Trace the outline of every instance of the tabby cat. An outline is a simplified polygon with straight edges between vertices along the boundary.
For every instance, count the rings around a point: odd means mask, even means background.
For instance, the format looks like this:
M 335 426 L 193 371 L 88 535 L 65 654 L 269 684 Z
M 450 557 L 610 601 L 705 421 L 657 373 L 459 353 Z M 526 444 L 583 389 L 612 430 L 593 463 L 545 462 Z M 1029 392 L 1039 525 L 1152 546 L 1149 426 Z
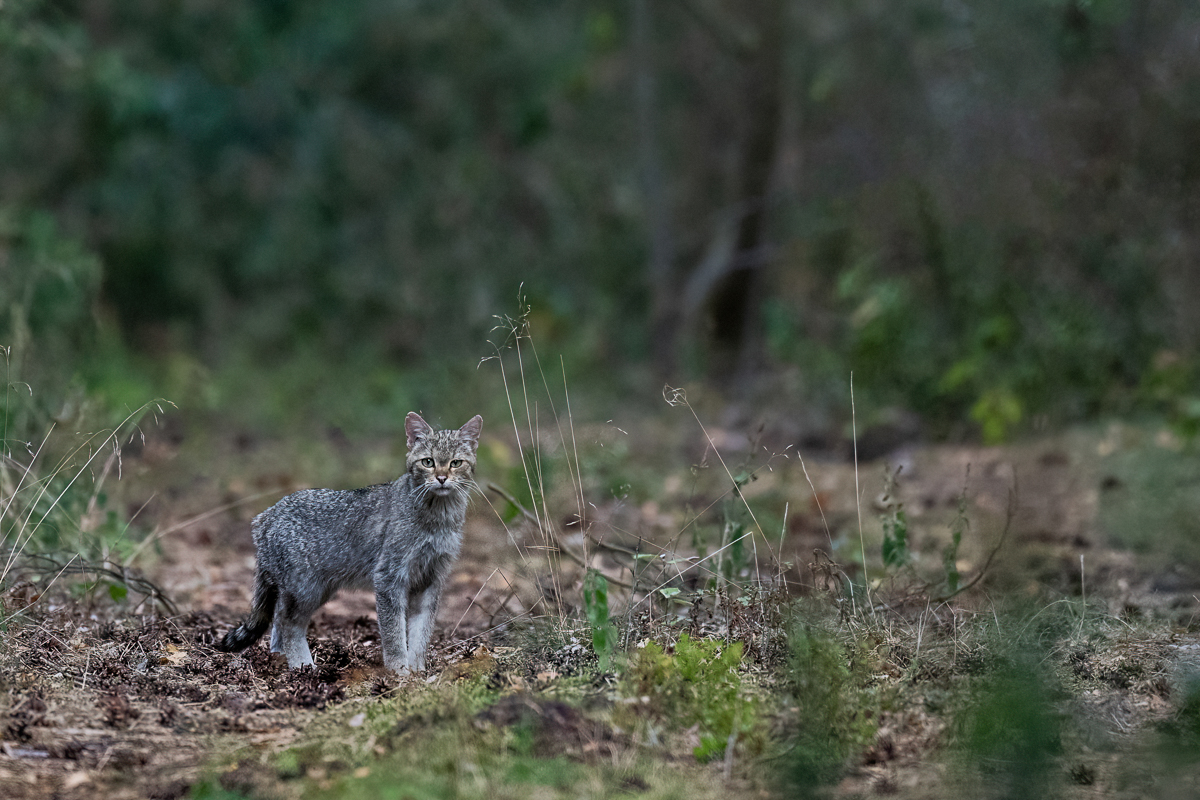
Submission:
M 405 418 L 407 445 L 406 472 L 393 482 L 354 490 L 309 489 L 290 494 L 256 517 L 252 524 L 257 560 L 251 613 L 215 646 L 220 650 L 233 653 L 249 647 L 271 627 L 270 651 L 284 653 L 291 668 L 314 664 L 305 634 L 312 615 L 340 588 L 374 588 L 385 667 L 400 672 L 423 671 L 439 600 L 461 546 L 463 525 L 470 491 L 477 489 L 473 479 L 482 420 L 476 415 L 458 430 L 436 431 L 414 412 Z

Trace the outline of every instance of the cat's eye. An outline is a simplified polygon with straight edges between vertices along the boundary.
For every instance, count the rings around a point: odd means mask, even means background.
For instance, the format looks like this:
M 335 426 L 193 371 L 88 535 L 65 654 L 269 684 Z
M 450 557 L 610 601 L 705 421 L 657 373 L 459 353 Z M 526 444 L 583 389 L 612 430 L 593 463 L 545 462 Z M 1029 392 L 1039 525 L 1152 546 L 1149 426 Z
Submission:
M 427 467 L 434 467 L 435 463 L 433 458 L 423 458 L 420 463 L 424 466 Z
M 457 468 L 461 466 L 463 462 L 461 459 L 455 459 L 450 462 L 450 468 Z

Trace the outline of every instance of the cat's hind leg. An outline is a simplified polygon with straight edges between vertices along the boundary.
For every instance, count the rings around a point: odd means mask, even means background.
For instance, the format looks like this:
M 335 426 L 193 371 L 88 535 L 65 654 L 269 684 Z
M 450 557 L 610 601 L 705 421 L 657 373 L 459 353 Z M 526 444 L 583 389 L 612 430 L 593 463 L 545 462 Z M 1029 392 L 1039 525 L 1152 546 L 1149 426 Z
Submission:
M 282 591 L 275 610 L 271 636 L 271 651 L 281 653 L 287 658 L 289 669 L 314 664 L 307 640 L 307 629 L 309 621 L 316 609 L 300 603 L 296 595 Z

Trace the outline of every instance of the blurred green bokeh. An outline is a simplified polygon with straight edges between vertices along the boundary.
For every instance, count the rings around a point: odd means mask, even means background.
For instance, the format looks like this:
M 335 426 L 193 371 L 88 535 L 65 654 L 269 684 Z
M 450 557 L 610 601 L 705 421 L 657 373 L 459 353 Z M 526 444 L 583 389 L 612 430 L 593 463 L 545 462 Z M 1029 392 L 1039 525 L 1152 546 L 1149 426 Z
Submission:
M 450 407 L 456 417 L 497 387 L 476 368 L 500 316 L 516 316 L 524 296 L 530 335 L 585 389 L 616 399 L 631 386 L 653 398 L 662 382 L 704 379 L 721 387 L 754 388 L 815 409 L 844 409 L 851 370 L 863 407 L 912 411 L 930 435 L 1001 440 L 1040 425 L 1148 409 L 1195 428 L 1200 243 L 1195 203 L 1200 181 L 1200 8 L 1182 0 L 1009 0 L 785 3 L 781 1 L 496 3 L 321 0 L 174 3 L 13 0 L 0 7 L 0 343 L 12 345 L 9 381 L 37 379 L 58 406 L 74 391 L 101 395 L 118 407 L 162 393 L 194 406 L 244 410 L 254 421 L 300 415 L 376 428 L 412 406 Z

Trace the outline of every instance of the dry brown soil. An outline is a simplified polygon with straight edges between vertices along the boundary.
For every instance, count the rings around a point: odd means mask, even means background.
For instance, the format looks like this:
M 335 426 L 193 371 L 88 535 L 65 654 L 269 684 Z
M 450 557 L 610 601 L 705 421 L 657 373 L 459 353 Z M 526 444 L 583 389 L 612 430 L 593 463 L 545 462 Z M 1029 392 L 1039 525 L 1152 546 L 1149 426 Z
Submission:
M 172 798 L 185 796 L 215 757 L 248 747 L 278 749 L 298 740 L 316 713 L 351 699 L 402 693 L 406 685 L 382 668 L 371 594 L 345 592 L 319 612 L 310 633 L 317 668 L 292 671 L 260 643 L 239 655 L 218 654 L 209 645 L 247 610 L 254 562 L 248 520 L 277 497 L 306 483 L 288 470 L 241 466 L 238 480 L 195 477 L 185 448 L 165 437 L 126 457 L 125 496 L 132 507 L 157 492 L 141 523 L 159 537 L 160 554 L 147 562 L 147 575 L 178 604 L 174 615 L 133 595 L 115 604 L 102 589 L 83 593 L 66 582 L 10 582 L 4 608 L 28 610 L 8 624 L 0 653 L 0 798 Z M 1097 504 L 1105 485 L 1100 436 L 1064 436 L 1007 448 L 913 447 L 856 468 L 844 458 L 799 462 L 781 441 L 745 491 L 750 503 L 773 507 L 783 526 L 762 549 L 778 549 L 792 593 L 813 592 L 825 580 L 818 549 L 854 572 L 845 551 L 858 545 L 860 509 L 868 552 L 877 553 L 886 464 L 903 465 L 898 495 L 909 515 L 915 548 L 940 553 L 965 484 L 972 527 L 959 557 L 966 578 L 978 571 L 1007 525 L 1006 542 L 981 588 L 1076 597 L 1083 588 L 1102 604 L 1097 613 L 1161 619 L 1175 633 L 1151 642 L 1130 641 L 1124 651 L 1080 652 L 1073 663 L 1078 679 L 1090 683 L 1077 699 L 1077 714 L 1093 716 L 1106 737 L 1119 737 L 1170 713 L 1173 675 L 1200 643 L 1190 631 L 1200 585 L 1187 573 L 1164 585 L 1162 573 L 1143 569 L 1132 554 L 1108 546 L 1096 529 Z M 504 646 L 503 622 L 532 614 L 557 613 L 545 599 L 561 598 L 566 609 L 580 571 L 564 558 L 551 569 L 528 526 L 503 524 L 487 503 L 475 502 L 463 552 L 441 609 L 429 679 L 452 680 L 474 662 L 497 671 L 488 649 Z M 662 475 L 643 503 L 616 496 L 595 499 L 591 520 L 594 537 L 619 546 L 664 547 L 683 557 L 693 552 L 686 532 L 694 512 L 720 500 L 721 480 L 708 480 L 719 468 L 699 432 L 684 445 L 692 463 Z M 899 711 L 883 720 L 878 741 L 842 787 L 849 793 L 921 792 L 930 752 L 942 742 L 942 725 L 928 715 Z M 727 461 L 754 456 L 750 444 L 736 433 L 709 429 Z M 575 731 L 592 723 L 569 707 L 535 707 Z M 987 606 L 986 595 L 975 592 L 961 611 L 951 604 L 930 611 L 941 620 Z M 568 546 L 598 551 L 571 530 L 572 513 L 559 514 Z M 600 551 L 596 563 L 627 579 L 619 553 Z M 1104 768 L 1083 764 L 1079 796 Z M 549 507 L 575 509 L 570 490 L 549 498 Z M 774 554 L 758 552 L 762 570 L 775 570 Z M 492 721 L 502 723 L 508 710 L 498 707 Z

